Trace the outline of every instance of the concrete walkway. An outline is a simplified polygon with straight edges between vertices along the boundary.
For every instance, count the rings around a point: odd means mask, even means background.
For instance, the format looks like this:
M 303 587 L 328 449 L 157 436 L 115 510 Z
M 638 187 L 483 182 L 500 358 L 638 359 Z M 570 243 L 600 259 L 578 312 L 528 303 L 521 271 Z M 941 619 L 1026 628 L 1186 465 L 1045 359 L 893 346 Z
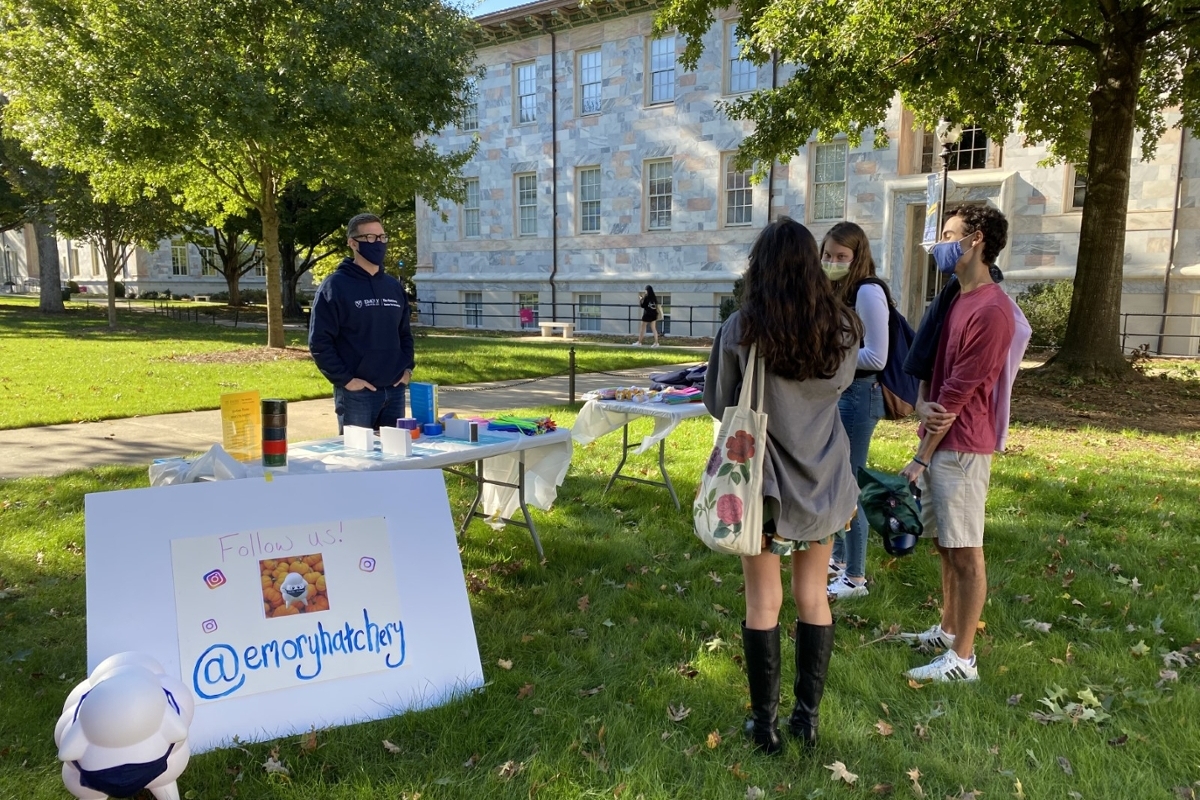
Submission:
M 56 475 L 70 470 L 106 465 L 148 465 L 152 460 L 204 451 L 222 439 L 219 410 L 210 410 L 0 431 L 0 479 Z M 441 411 L 483 413 L 568 403 L 568 380 L 565 375 L 547 378 L 486 383 L 441 388 L 439 398 Z M 289 439 L 294 442 L 336 436 L 336 419 L 331 398 L 289 403 Z M 694 362 L 606 373 L 593 373 L 576 375 L 576 398 L 592 389 L 617 385 L 647 385 L 649 374 L 669 371 L 706 360 L 700 352 Z

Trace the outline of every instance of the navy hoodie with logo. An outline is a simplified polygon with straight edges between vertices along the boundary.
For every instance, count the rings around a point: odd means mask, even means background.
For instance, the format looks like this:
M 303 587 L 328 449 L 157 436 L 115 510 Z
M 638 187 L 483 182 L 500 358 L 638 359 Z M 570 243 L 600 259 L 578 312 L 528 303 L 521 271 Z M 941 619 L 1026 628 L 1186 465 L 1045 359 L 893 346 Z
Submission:
M 373 276 L 346 257 L 334 273 L 324 280 L 318 290 L 312 306 L 308 346 L 318 368 L 334 386 L 341 387 L 354 378 L 360 378 L 379 388 L 394 386 L 406 370 L 414 368 L 414 348 L 407 297 L 400 282 L 381 269 Z

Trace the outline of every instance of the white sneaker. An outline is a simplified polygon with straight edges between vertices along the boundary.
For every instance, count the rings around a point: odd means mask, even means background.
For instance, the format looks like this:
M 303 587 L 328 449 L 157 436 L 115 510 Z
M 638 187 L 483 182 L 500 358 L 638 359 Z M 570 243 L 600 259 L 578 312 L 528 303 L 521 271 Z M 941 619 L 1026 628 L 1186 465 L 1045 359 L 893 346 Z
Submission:
M 978 680 L 978 673 L 975 656 L 968 661 L 961 659 L 953 650 L 949 650 L 937 657 L 928 665 L 911 669 L 906 672 L 907 677 L 917 681 L 923 681 L 930 680 L 941 683 L 948 682 L 969 682 Z
M 629 346 L 636 347 L 641 346 L 641 343 L 639 342 L 634 342 Z
M 941 630 L 940 623 L 923 632 L 917 633 L 902 633 L 901 638 L 915 646 L 934 647 L 949 650 L 953 647 L 956 636 Z
M 856 583 L 844 575 L 839 575 L 834 581 L 829 584 L 827 591 L 830 600 L 841 600 L 867 596 L 869 592 L 865 582 L 861 583 Z
M 831 558 L 828 565 L 827 572 L 828 577 L 835 580 L 843 575 L 844 571 L 844 567 L 837 566 L 836 562 Z
M 651 345 L 652 348 L 657 348 L 660 346 L 657 342 Z

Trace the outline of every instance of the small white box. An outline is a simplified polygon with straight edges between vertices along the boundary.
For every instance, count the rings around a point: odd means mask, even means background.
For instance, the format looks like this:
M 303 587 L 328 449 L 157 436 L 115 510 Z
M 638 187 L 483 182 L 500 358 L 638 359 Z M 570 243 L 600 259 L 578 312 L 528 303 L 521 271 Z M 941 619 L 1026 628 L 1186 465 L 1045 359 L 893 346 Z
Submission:
M 411 433 L 409 429 L 380 427 L 380 437 L 383 453 L 390 455 L 402 455 L 407 457 L 412 455 L 412 440 Z
M 449 438 L 470 441 L 470 421 L 461 419 L 451 418 L 444 421 L 445 429 L 445 435 Z
M 372 428 L 348 425 L 344 427 L 344 446 L 349 449 L 360 450 L 370 452 L 374 450 L 375 442 L 375 436 Z

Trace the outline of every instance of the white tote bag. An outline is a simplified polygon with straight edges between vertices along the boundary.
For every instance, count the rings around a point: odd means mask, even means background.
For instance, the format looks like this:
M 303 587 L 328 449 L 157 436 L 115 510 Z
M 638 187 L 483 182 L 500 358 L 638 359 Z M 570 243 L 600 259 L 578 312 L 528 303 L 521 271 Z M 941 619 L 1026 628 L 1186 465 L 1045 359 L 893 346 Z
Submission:
M 757 555 L 761 552 L 763 519 L 763 462 L 766 456 L 767 415 L 761 411 L 765 368 L 757 362 L 756 346 L 752 344 L 737 406 L 726 407 L 714 447 L 703 473 L 693 508 L 695 534 L 712 550 L 733 555 Z

